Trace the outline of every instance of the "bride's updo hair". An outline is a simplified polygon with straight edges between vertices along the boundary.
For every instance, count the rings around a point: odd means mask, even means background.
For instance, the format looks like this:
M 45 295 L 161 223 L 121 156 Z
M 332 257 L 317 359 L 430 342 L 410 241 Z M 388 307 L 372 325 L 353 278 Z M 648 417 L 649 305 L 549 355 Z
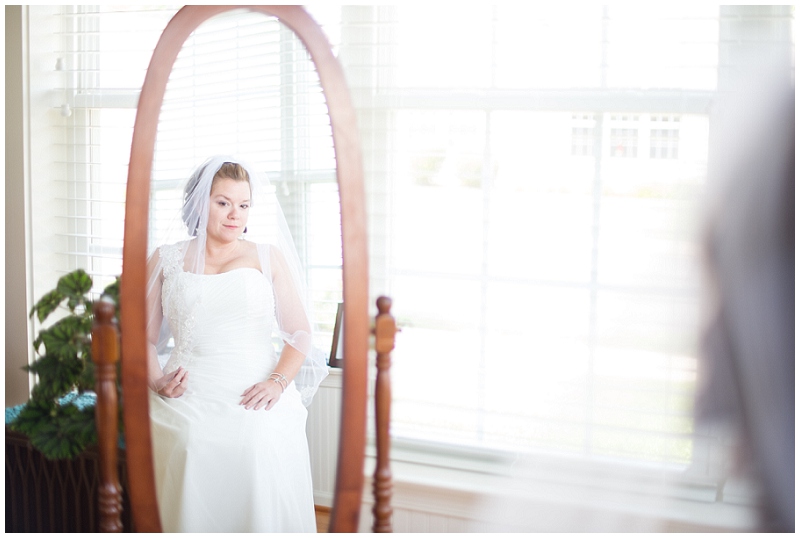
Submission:
M 182 210 L 182 220 L 186 225 L 190 236 L 197 236 L 201 215 L 198 214 L 198 208 L 203 207 L 207 208 L 207 204 L 199 204 L 196 196 L 204 195 L 209 196 L 215 182 L 221 179 L 229 179 L 250 182 L 249 174 L 243 165 L 235 162 L 223 162 L 214 174 L 210 184 L 207 179 L 208 175 L 211 171 L 206 169 L 212 164 L 207 162 L 199 167 L 188 180 L 184 190 L 184 204 Z M 204 178 L 206 178 L 204 185 L 209 189 L 207 193 L 196 192 Z
M 220 179 L 231 179 L 237 181 L 245 181 L 249 182 L 249 175 L 245 168 L 238 163 L 230 162 L 224 162 L 216 173 L 212 182 L 212 190 L 215 182 Z

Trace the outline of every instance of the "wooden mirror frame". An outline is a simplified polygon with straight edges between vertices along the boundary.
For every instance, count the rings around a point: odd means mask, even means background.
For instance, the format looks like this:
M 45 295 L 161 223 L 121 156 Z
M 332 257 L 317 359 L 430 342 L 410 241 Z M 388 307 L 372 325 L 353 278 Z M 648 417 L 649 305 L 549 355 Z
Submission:
M 343 370 L 340 437 L 334 498 L 329 530 L 333 532 L 357 532 L 363 487 L 367 405 L 367 355 L 369 336 L 366 217 L 361 150 L 355 115 L 343 71 L 319 25 L 299 6 L 184 6 L 169 22 L 156 46 L 142 87 L 134 127 L 128 175 L 120 302 L 120 326 L 122 350 L 122 382 L 126 453 L 133 526 L 137 532 L 161 532 L 161 526 L 156 494 L 153 466 L 147 383 L 146 270 L 151 173 L 160 111 L 172 67 L 186 39 L 201 23 L 218 14 L 237 9 L 260 12 L 277 18 L 301 39 L 314 62 L 326 100 L 331 121 L 340 197 L 343 259 L 343 301 L 346 306 L 344 344 L 346 366 Z

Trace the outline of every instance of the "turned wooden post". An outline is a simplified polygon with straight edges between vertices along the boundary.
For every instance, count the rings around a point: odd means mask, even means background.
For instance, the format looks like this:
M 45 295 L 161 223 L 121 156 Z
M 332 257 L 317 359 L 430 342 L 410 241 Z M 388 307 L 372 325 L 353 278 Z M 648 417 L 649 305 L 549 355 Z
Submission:
M 377 300 L 378 312 L 374 331 L 377 356 L 377 373 L 375 397 L 376 421 L 376 446 L 377 456 L 373 487 L 375 502 L 373 509 L 374 520 L 373 525 L 373 532 L 392 532 L 391 518 L 393 510 L 391 506 L 392 486 L 392 475 L 390 467 L 390 434 L 391 384 L 389 371 L 391 364 L 391 352 L 394 348 L 397 329 L 395 320 L 390 313 L 392 299 L 382 296 Z
M 122 497 L 118 474 L 118 402 L 116 377 L 116 368 L 119 357 L 119 336 L 114 318 L 115 304 L 105 297 L 94 303 L 93 311 L 94 315 L 92 331 L 92 356 L 95 367 L 96 384 L 95 389 L 97 397 L 95 412 L 97 429 L 100 470 L 100 483 L 98 493 L 99 517 L 99 531 L 104 532 L 122 532 L 121 514 L 122 506 Z

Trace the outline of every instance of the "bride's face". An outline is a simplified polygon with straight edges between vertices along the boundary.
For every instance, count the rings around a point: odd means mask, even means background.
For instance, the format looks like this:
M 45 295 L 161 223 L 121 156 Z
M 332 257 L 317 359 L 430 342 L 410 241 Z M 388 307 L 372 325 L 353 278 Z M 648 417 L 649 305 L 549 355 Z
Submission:
M 221 178 L 213 182 L 210 197 L 209 215 L 207 229 L 208 237 L 224 242 L 229 242 L 237 239 L 243 232 L 246 225 L 250 206 L 250 186 L 248 181 L 239 181 L 227 178 Z

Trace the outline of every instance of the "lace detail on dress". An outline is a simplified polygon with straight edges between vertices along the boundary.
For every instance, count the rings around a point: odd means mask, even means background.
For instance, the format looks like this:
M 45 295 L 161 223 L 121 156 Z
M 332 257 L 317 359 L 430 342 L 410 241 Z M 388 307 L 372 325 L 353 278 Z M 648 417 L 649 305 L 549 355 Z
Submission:
M 171 245 L 164 245 L 159 248 L 159 256 L 162 261 L 163 273 L 165 280 L 173 276 L 182 270 L 182 260 L 183 256 L 178 244 L 173 244 Z
M 163 262 L 162 309 L 164 317 L 168 320 L 175 344 L 165 368 L 166 373 L 176 370 L 180 366 L 186 367 L 191 361 L 191 351 L 194 341 L 194 329 L 196 324 L 195 313 L 200 301 L 199 294 L 194 304 L 186 303 L 186 294 L 188 285 L 187 278 L 188 274 L 183 271 L 183 252 L 179 245 L 165 245 L 160 248 L 160 255 Z

